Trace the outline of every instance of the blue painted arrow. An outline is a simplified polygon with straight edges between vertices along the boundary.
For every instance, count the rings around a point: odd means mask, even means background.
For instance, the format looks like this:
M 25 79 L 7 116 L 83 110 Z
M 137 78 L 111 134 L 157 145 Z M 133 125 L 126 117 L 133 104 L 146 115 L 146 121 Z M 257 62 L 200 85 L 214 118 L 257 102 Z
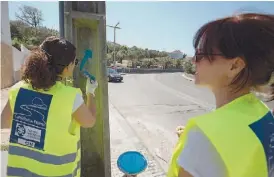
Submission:
M 87 49 L 86 51 L 85 49 L 85 53 L 83 59 L 81 60 L 80 67 L 80 71 L 82 71 L 84 75 L 85 76 L 91 79 L 90 80 L 92 83 L 92 79 L 94 81 L 97 79 L 92 75 L 85 69 L 84 70 L 84 65 L 87 63 L 88 59 L 92 59 L 93 54 L 91 50 Z
M 85 52 L 84 56 L 80 64 L 80 71 L 82 71 L 84 66 L 90 57 L 92 60 L 92 54 L 93 54 L 91 50 L 87 49 Z
M 85 69 L 83 72 L 84 76 L 88 77 L 89 78 L 91 83 L 92 83 L 97 79 L 87 71 Z

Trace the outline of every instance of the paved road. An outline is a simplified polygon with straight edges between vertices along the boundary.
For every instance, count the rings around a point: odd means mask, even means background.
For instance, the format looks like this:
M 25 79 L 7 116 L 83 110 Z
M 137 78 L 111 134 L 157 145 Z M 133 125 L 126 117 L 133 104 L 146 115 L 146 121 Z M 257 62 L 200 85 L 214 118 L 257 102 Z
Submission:
M 109 95 L 110 101 L 120 112 L 127 122 L 128 121 L 140 139 L 149 150 L 151 154 L 157 157 L 162 167 L 166 172 L 173 147 L 177 140 L 175 129 L 178 125 L 184 125 L 189 118 L 202 114 L 214 108 L 215 101 L 213 95 L 207 90 L 203 88 L 198 88 L 190 81 L 188 81 L 183 78 L 181 73 L 172 73 L 168 74 L 130 74 L 125 76 L 124 83 L 109 83 Z M 274 107 L 273 102 L 270 106 Z
M 155 158 L 157 158 L 163 169 L 166 171 L 173 147 L 177 140 L 175 129 L 178 125 L 184 125 L 189 118 L 205 113 L 214 107 L 214 99 L 212 94 L 206 89 L 198 88 L 191 82 L 184 79 L 180 73 L 174 73 L 170 74 L 133 74 L 125 75 L 124 83 L 109 83 L 109 95 L 110 101 L 119 112 L 123 116 L 124 120 L 128 122 L 132 129 L 139 139 Z M 6 158 L 1 151 L 2 159 L 1 157 L 2 165 L 1 173 L 3 173 L 5 166 L 2 160 Z M 268 104 L 274 108 L 274 102 Z

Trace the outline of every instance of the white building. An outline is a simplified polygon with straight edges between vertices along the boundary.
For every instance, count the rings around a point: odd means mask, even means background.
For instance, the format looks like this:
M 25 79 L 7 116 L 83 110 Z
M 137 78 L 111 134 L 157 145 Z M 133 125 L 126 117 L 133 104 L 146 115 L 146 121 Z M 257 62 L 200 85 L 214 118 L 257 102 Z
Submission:
M 12 52 L 13 54 L 11 43 L 10 25 L 9 22 L 9 14 L 8 1 L 1 1 L 1 27 L 1 88 L 4 88 L 10 86 L 14 83 L 14 76 L 13 61 Z

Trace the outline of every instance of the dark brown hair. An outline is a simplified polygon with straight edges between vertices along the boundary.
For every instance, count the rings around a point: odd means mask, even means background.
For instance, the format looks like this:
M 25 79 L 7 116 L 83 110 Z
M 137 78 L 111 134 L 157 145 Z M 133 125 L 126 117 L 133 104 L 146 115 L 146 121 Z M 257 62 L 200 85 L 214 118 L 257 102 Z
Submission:
M 220 19 L 207 23 L 198 30 L 194 38 L 193 44 L 197 53 L 200 53 L 206 57 L 210 61 L 214 60 L 214 54 L 221 55 L 228 59 L 232 59 L 238 57 L 243 58 L 247 66 L 238 75 L 231 84 L 241 88 L 247 85 L 247 84 L 252 87 L 268 84 L 274 71 L 274 16 L 272 15 L 251 13 L 247 13 Z
M 23 68 L 22 79 L 26 82 L 31 84 L 34 89 L 40 89 L 47 90 L 54 85 L 65 68 L 75 60 L 76 54 L 76 50 L 75 46 L 68 41 L 54 36 L 52 36 L 45 39 L 41 45 L 37 48 L 31 51 L 30 55 L 27 57 L 26 62 Z

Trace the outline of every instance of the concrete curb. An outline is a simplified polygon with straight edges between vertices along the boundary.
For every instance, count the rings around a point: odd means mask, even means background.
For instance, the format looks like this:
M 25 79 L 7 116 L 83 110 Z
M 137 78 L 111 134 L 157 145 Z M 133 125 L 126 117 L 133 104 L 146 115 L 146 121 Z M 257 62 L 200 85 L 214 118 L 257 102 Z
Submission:
M 185 79 L 190 81 L 194 81 L 194 79 L 189 77 L 185 75 L 185 73 L 182 74 L 182 75 Z
M 1 151 L 8 151 L 9 145 L 7 144 L 1 144 Z
M 9 143 L 10 129 L 2 129 L 1 132 L 1 144 L 0 148 L 1 146 L 1 151 L 8 151 Z

